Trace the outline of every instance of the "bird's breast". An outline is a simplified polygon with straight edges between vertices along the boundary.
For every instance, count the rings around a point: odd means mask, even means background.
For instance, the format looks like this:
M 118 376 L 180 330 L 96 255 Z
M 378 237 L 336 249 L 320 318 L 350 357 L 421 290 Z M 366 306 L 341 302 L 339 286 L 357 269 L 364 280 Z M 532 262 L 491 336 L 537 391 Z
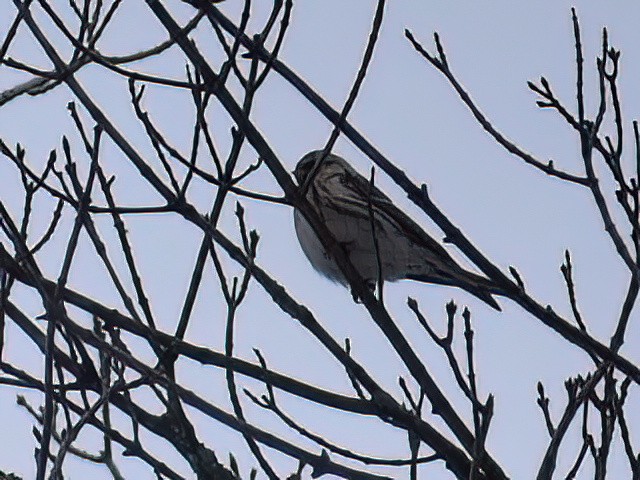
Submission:
M 330 279 L 340 283 L 345 283 L 343 276 L 335 262 L 331 259 L 311 226 L 301 213 L 296 209 L 294 209 L 294 223 L 297 237 L 304 254 L 315 269 Z

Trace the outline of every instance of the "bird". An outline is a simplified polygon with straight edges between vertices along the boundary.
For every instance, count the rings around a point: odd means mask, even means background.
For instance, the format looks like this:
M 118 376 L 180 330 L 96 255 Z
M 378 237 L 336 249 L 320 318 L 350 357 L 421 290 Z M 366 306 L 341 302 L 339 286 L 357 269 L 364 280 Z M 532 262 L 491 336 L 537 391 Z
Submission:
M 407 215 L 394 205 L 391 199 L 359 173 L 342 157 L 330 153 L 323 157 L 323 150 L 317 150 L 305 154 L 297 164 L 293 173 L 300 188 L 306 188 L 306 199 L 338 243 L 342 246 L 352 265 L 368 285 L 375 285 L 380 276 L 385 282 L 406 279 L 428 283 L 460 287 L 497 310 L 502 310 L 492 295 L 498 290 L 490 280 L 482 276 L 466 270 L 457 263 L 444 248 Z M 335 261 L 323 246 L 313 229 L 299 209 L 294 208 L 294 226 L 301 248 L 313 267 L 331 280 L 347 286 L 348 282 Z

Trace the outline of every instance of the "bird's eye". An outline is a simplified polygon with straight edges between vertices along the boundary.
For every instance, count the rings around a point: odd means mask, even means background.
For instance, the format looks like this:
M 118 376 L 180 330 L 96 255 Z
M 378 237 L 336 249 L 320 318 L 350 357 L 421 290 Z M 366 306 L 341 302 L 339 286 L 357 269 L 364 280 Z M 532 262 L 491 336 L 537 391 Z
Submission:
M 315 163 L 314 161 L 312 161 L 305 163 L 302 167 L 302 172 L 305 177 L 311 172 Z
M 294 172 L 294 174 L 298 181 L 300 183 L 304 182 L 310 171 L 311 167 L 310 165 L 305 163 L 298 166 Z

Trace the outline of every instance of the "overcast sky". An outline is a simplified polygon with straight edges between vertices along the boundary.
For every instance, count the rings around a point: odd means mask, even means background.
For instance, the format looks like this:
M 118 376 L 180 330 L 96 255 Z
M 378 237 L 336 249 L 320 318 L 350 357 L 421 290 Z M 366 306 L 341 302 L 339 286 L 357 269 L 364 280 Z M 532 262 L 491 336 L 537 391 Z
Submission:
M 540 111 L 526 82 L 544 75 L 572 113 L 575 109 L 575 55 L 569 2 L 559 0 L 462 2 L 397 0 L 388 3 L 381 35 L 367 78 L 349 121 L 417 184 L 427 183 L 432 200 L 503 270 L 515 265 L 533 296 L 571 319 L 560 267 L 566 249 L 571 249 L 581 311 L 592 334 L 608 344 L 629 280 L 602 225 L 588 190 L 544 175 L 502 149 L 479 126 L 440 73 L 419 56 L 404 37 L 406 27 L 432 52 L 434 31 L 438 31 L 454 73 L 497 129 L 525 150 L 564 169 L 581 175 L 578 136 L 554 111 Z M 507 300 L 500 300 L 504 312 L 494 312 L 469 295 L 449 288 L 402 282 L 386 287 L 386 305 L 451 401 L 471 419 L 466 402 L 454 385 L 446 360 L 406 309 L 406 296 L 414 296 L 442 333 L 444 326 L 444 304 L 452 298 L 473 310 L 480 393 L 496 395 L 495 414 L 487 448 L 512 478 L 532 478 L 549 440 L 536 401 L 536 383 L 543 380 L 555 419 L 560 418 L 566 399 L 564 379 L 591 371 L 590 358 Z M 336 339 L 351 338 L 354 353 L 397 398 L 402 398 L 396 379 L 408 374 L 362 306 L 354 304 L 348 291 L 314 273 L 296 242 L 290 208 L 243 199 L 248 225 L 261 233 L 258 263 L 311 310 Z M 342 107 L 358 69 L 375 10 L 375 1 L 296 1 L 281 58 L 335 108 Z M 252 284 L 248 299 L 239 312 L 236 348 L 239 357 L 254 361 L 253 348 L 260 348 L 271 368 L 345 394 L 353 393 L 341 368 L 302 327 L 276 308 L 257 284 Z M 171 333 L 175 328 L 200 240 L 199 232 L 176 216 L 131 217 L 128 227 L 160 328 Z M 595 58 L 601 47 L 601 28 L 606 25 L 612 45 L 622 50 L 619 84 L 627 128 L 640 111 L 638 6 L 636 2 L 578 3 L 585 57 L 587 113 L 593 117 L 598 102 Z M 274 73 L 258 95 L 252 120 L 290 171 L 304 153 L 323 147 L 332 128 L 290 85 Z M 60 151 L 62 135 L 68 136 L 77 153 L 80 171 L 88 167 L 66 107 L 74 95 L 64 85 L 42 96 L 22 96 L 0 108 L 0 139 L 26 147 L 28 161 L 41 170 L 52 148 Z M 373 419 L 355 419 L 280 395 L 287 411 L 310 429 L 366 454 L 390 457 L 409 455 L 405 437 Z M 34 473 L 32 419 L 14 403 L 16 394 L 27 394 L 33 405 L 41 405 L 42 396 L 2 386 L 0 396 L 3 431 L 0 435 L 0 469 L 31 478 Z M 144 156 L 155 158 L 129 103 L 126 79 L 93 65 L 78 73 L 78 78 Z M 165 33 L 143 0 L 127 0 L 99 47 L 104 54 L 120 55 L 147 48 L 165 39 Z M 192 109 L 189 93 L 149 85 L 144 105 L 175 146 L 186 152 L 191 141 Z M 186 340 L 220 351 L 224 348 L 224 311 L 215 274 L 209 269 L 202 285 L 206 293 L 197 304 Z M 102 267 L 97 263 L 87 237 L 83 235 L 70 280 L 71 286 L 115 308 L 123 309 Z M 110 142 L 105 142 L 106 169 L 117 177 L 113 188 L 120 203 L 128 205 L 160 204 L 160 198 L 136 178 L 135 171 Z M 192 411 L 200 438 L 224 460 L 233 451 L 246 475 L 255 463 L 240 436 Z M 223 372 L 183 362 L 177 375 L 191 388 L 230 412 Z M 14 326 L 8 323 L 4 356 L 37 375 L 42 372 L 42 357 Z M 18 172 L 5 160 L 0 158 L 0 199 L 18 216 L 22 203 Z M 136 69 L 184 79 L 184 59 L 176 47 L 160 57 L 134 65 Z M 9 55 L 42 68 L 52 68 L 23 25 Z M 380 172 L 376 183 L 439 240 L 443 234 Z M 67 240 L 61 233 L 37 259 L 49 278 L 56 278 Z M 267 413 L 246 404 L 249 419 L 262 427 L 308 446 Z M 110 478 L 105 468 L 68 458 L 68 478 Z M 370 169 L 370 161 L 342 137 L 333 149 L 364 173 Z M 189 465 L 147 434 L 144 441 L 189 479 Z M 640 362 L 637 313 L 633 313 L 623 355 Z M 127 478 L 154 479 L 148 468 L 136 459 L 121 458 L 119 464 Z M 214 193 L 204 182 L 195 182 L 189 199 L 206 213 Z M 247 188 L 280 195 L 266 168 L 247 181 Z M 228 121 L 217 108 L 212 122 L 222 153 L 229 146 Z M 34 238 L 38 238 L 50 219 L 52 204 L 42 200 L 34 211 Z M 629 478 L 623 451 L 618 447 L 610 463 L 610 478 Z M 220 227 L 237 242 L 239 236 L 233 214 L 236 202 L 228 202 Z M 0 92 L 31 78 L 0 67 Z M 34 316 L 44 312 L 38 297 L 25 291 L 17 292 L 26 311 Z M 10 1 L 0 3 L 0 35 L 2 39 L 16 12 Z M 197 37 L 199 46 L 217 62 L 220 58 L 203 23 Z M 575 459 L 577 444 L 571 440 L 559 459 L 559 472 L 567 472 Z M 450 478 L 441 463 L 422 467 L 423 478 Z M 274 464 L 284 477 L 297 465 L 274 453 Z M 240 6 L 229 0 L 219 7 L 238 23 Z M 97 223 L 106 239 L 116 239 L 109 217 Z M 640 431 L 640 413 L 629 408 L 630 430 Z M 256 161 L 255 152 L 245 147 L 240 159 L 244 167 Z M 179 5 L 174 14 L 184 22 L 193 15 L 190 7 Z M 98 451 L 100 438 L 86 434 L 81 444 Z M 254 29 L 265 19 L 262 5 L 255 5 Z M 592 467 L 588 462 L 578 478 L 592 478 Z M 60 228 L 68 230 L 74 219 L 68 211 Z M 264 392 L 257 382 L 243 384 L 259 395 Z M 43 15 L 36 15 L 45 31 L 54 31 Z M 241 272 L 230 260 L 224 264 L 236 274 Z M 567 436 L 579 441 L 579 431 L 574 428 Z M 56 46 L 65 47 L 65 41 L 55 34 Z M 627 133 L 627 159 L 633 158 Z M 90 326 L 90 319 L 79 317 L 77 321 Z M 453 246 L 448 251 L 464 262 Z

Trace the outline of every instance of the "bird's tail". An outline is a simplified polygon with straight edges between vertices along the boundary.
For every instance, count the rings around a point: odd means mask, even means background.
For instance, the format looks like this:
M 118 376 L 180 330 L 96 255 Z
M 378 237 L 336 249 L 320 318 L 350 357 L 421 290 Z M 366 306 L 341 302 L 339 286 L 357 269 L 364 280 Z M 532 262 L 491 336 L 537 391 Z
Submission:
M 408 279 L 424 282 L 441 284 L 455 286 L 463 289 L 475 296 L 496 310 L 501 312 L 501 308 L 491 294 L 500 294 L 500 290 L 488 279 L 482 276 L 460 269 L 460 272 L 447 272 L 447 275 L 438 276 L 436 279 L 433 274 L 426 275 L 418 274 L 412 274 L 407 276 Z

